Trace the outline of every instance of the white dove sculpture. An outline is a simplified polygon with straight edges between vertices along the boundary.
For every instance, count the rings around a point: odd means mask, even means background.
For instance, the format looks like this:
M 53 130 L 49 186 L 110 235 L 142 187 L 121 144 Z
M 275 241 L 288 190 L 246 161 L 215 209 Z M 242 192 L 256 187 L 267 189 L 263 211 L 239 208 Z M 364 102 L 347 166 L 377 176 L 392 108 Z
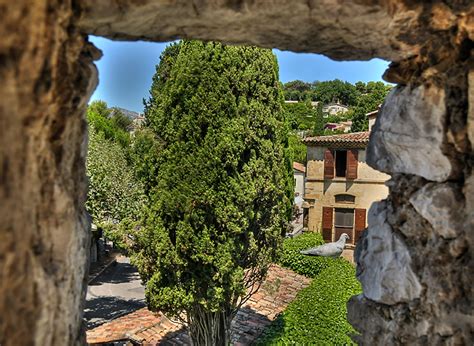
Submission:
M 350 239 L 349 234 L 343 233 L 337 242 L 333 242 L 324 244 L 310 249 L 305 250 L 301 250 L 300 253 L 305 255 L 318 256 L 338 258 L 342 254 L 346 241 L 346 240 Z

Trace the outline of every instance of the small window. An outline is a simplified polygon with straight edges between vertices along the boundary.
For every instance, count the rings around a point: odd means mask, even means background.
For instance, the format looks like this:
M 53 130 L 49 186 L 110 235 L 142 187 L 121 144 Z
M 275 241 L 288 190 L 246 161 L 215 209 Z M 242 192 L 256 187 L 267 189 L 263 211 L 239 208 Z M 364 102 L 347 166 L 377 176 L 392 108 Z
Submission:
M 347 159 L 347 151 L 345 150 L 336 150 L 335 155 L 335 169 L 336 177 L 346 177 Z
M 334 226 L 337 228 L 348 228 L 352 229 L 354 224 L 354 209 L 339 208 L 335 208 L 335 215 Z
M 355 196 L 346 194 L 340 194 L 335 196 L 335 202 L 338 203 L 347 203 L 354 204 L 355 202 Z

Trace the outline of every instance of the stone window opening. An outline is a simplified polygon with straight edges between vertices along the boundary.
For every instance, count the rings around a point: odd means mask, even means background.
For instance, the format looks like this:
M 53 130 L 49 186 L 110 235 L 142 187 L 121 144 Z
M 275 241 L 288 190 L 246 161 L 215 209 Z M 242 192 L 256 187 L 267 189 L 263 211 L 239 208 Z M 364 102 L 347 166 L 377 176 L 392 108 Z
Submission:
M 386 81 L 396 84 L 380 109 L 366 155 L 368 165 L 393 176 L 389 182 L 390 194 L 387 199 L 373 204 L 368 214 L 368 229 L 362 232 L 356 258 L 363 294 L 351 298 L 348 304 L 348 319 L 359 333 L 355 338 L 360 344 L 396 344 L 402 340 L 408 344 L 472 344 L 473 278 L 474 180 L 471 162 L 474 144 L 474 73 L 472 51 L 474 39 L 474 4 L 470 1 L 427 2 L 423 1 L 278 1 L 269 7 L 265 2 L 237 1 L 93 1 L 65 2 L 60 6 L 44 0 L 37 0 L 33 7 L 22 0 L 4 2 L 5 19 L 0 22 L 2 36 L 0 73 L 4 87 L 0 89 L 2 132 L 0 139 L 0 197 L 2 230 L 0 239 L 0 344 L 51 345 L 79 345 L 85 342 L 82 326 L 82 309 L 87 278 L 86 270 L 89 221 L 84 212 L 85 180 L 84 165 L 87 136 L 84 124 L 85 106 L 97 82 L 97 71 L 93 63 L 102 54 L 86 40 L 88 34 L 123 40 L 167 41 L 182 37 L 255 45 L 304 52 L 322 53 L 337 60 L 366 60 L 378 57 L 393 62 L 383 76 Z M 327 22 L 327 17 L 337 17 L 338 21 Z

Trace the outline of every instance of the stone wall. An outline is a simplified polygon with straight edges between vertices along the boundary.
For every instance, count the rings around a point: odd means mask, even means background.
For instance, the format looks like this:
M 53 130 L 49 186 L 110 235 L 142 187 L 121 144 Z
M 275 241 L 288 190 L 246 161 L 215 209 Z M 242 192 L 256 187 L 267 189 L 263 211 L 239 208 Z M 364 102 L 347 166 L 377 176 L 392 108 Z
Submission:
M 0 73 L 2 84 L 0 91 L 0 222 L 0 344 L 66 345 L 84 342 L 80 331 L 88 236 L 83 206 L 85 195 L 84 161 L 85 143 L 84 108 L 97 79 L 92 60 L 100 55 L 84 38 L 87 33 L 118 39 L 171 40 L 180 37 L 209 39 L 325 54 L 331 58 L 353 60 L 380 57 L 393 61 L 384 79 L 398 84 L 382 108 L 368 151 L 368 164 L 391 175 L 389 198 L 372 208 L 368 231 L 358 247 L 358 274 L 365 292 L 349 302 L 349 319 L 361 334 L 357 339 L 362 344 L 443 343 L 453 344 L 472 343 L 473 278 L 474 178 L 472 174 L 474 131 L 473 70 L 474 6 L 470 0 L 421 1 L 409 0 L 276 0 L 272 1 L 238 0 L 85 0 L 68 2 L 56 0 L 0 0 Z
M 468 80 L 469 67 L 473 59 L 465 49 L 472 49 L 472 41 L 459 46 L 441 47 L 431 57 L 440 64 L 419 71 L 419 65 L 411 65 L 413 75 L 399 83 L 386 100 L 377 120 L 368 150 L 369 165 L 393 175 L 388 184 L 390 191 L 388 199 L 373 205 L 369 213 L 369 226 L 356 251 L 357 275 L 363 286 L 363 294 L 352 298 L 349 304 L 349 320 L 363 334 L 355 339 L 361 343 L 394 344 L 472 344 L 474 320 L 474 289 L 472 283 L 474 272 L 473 250 L 474 242 L 473 222 L 474 218 L 472 182 L 472 143 L 468 137 L 469 122 L 472 117 L 472 100 L 468 99 L 474 87 Z M 409 70 L 409 64 L 403 68 L 404 73 Z M 392 70 L 385 73 L 389 80 Z
M 83 114 L 89 97 L 97 81 L 92 59 L 95 50 L 74 27 L 74 9 L 63 1 L 0 1 L 0 103 L 0 335 L 0 345 L 70 345 L 82 343 L 85 339 L 81 329 L 88 243 L 88 222 L 84 213 L 85 190 L 85 174 L 86 128 Z

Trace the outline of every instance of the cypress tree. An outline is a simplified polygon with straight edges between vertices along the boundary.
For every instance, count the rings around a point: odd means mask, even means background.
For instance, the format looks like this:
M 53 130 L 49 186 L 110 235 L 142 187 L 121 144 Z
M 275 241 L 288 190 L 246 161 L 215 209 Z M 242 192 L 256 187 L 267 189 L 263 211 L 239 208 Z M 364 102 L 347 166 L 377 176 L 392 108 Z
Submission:
M 276 259 L 287 222 L 291 217 L 291 205 L 293 185 L 291 161 L 288 157 L 288 138 L 282 106 L 283 98 L 279 82 L 277 61 L 271 50 L 249 47 L 228 46 L 214 42 L 183 41 L 173 49 L 173 58 L 167 60 L 166 79 L 155 75 L 151 97 L 146 110 L 147 122 L 162 146 L 157 157 L 154 184 L 149 193 L 151 203 L 145 226 L 137 239 L 134 260 L 146 285 L 146 297 L 149 308 L 183 319 L 188 325 L 193 343 L 197 345 L 227 345 L 230 341 L 230 323 L 238 309 L 260 285 L 271 262 Z
M 324 128 L 325 122 L 323 112 L 323 107 L 322 102 L 319 102 L 314 113 L 315 115 L 315 121 L 313 131 L 313 135 L 316 136 L 320 136 L 324 134 Z

